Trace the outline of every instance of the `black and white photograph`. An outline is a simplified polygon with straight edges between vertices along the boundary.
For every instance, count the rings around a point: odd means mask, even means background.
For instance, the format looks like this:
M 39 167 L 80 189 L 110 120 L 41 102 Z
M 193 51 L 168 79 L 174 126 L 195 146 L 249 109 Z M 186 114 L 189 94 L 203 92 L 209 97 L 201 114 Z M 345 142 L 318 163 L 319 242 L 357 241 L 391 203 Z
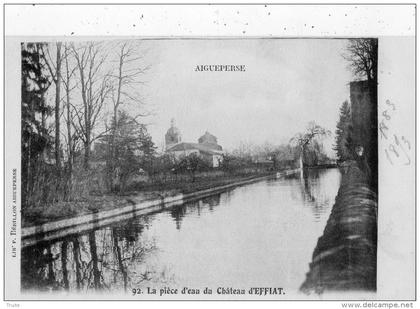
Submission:
M 381 300 L 383 265 L 377 248 L 383 248 L 378 223 L 386 213 L 387 201 L 381 194 L 392 194 L 391 185 L 383 181 L 387 168 L 415 172 L 414 118 L 403 118 L 409 133 L 399 131 L 396 124 L 406 105 L 414 109 L 414 101 L 402 102 L 397 95 L 401 84 L 408 87 L 409 98 L 414 98 L 414 37 L 384 38 L 378 35 L 326 36 L 246 36 L 246 20 L 242 36 L 99 36 L 17 37 L 6 57 L 13 57 L 18 65 L 13 76 L 19 78 L 14 95 L 16 116 L 5 114 L 6 128 L 9 116 L 14 121 L 18 165 L 4 171 L 12 180 L 10 210 L 6 210 L 11 226 L 7 232 L 12 248 L 6 259 L 16 259 L 19 272 L 16 295 L 25 299 L 57 300 L 70 299 L 187 300 Z M 391 47 L 403 50 L 399 57 L 404 71 L 395 86 L 397 96 L 386 95 L 385 78 L 392 78 Z M 414 242 L 406 238 L 409 251 L 387 251 L 414 273 Z M 398 206 L 401 218 L 411 213 L 406 229 L 414 240 L 414 205 Z M 408 294 L 390 295 L 396 299 L 413 300 L 414 280 L 400 286 Z M 267 19 L 274 13 L 268 5 L 257 7 Z M 230 20 L 215 17 L 214 24 L 228 28 Z M 140 27 L 145 15 L 138 14 L 138 24 L 132 23 L 131 28 Z M 240 15 L 241 8 L 222 7 Z M 406 178 L 409 190 L 413 189 L 414 179 Z M 392 236 L 394 226 L 383 224 Z M 414 191 L 407 191 L 410 198 L 414 202 Z

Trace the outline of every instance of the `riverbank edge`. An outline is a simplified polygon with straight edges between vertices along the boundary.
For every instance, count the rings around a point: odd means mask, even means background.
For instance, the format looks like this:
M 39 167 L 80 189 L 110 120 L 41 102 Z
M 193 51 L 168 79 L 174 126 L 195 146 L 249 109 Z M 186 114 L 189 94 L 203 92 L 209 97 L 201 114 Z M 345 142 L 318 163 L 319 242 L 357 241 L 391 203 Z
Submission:
M 377 195 L 369 186 L 366 176 L 353 161 L 349 167 L 341 170 L 343 174 L 341 184 L 323 234 L 318 240 L 312 256 L 312 261 L 309 265 L 310 269 L 303 284 L 301 285 L 300 290 L 307 294 L 314 292 L 319 294 L 325 291 L 354 290 L 376 291 L 377 257 Z
M 21 236 L 22 240 L 32 237 L 43 239 L 45 234 L 50 233 L 64 229 L 84 225 L 91 225 L 105 220 L 108 225 L 113 217 L 120 219 L 122 215 L 133 213 L 137 211 L 146 210 L 140 214 L 143 215 L 154 212 L 158 206 L 158 210 L 172 207 L 190 201 L 204 197 L 233 188 L 253 183 L 278 176 L 284 176 L 291 175 L 300 171 L 300 169 L 294 169 L 271 174 L 235 182 L 228 184 L 194 192 L 185 194 L 181 193 L 171 196 L 148 200 L 141 201 L 134 203 L 127 200 L 125 206 L 108 210 L 101 211 L 48 222 L 43 224 L 26 227 L 22 227 L 21 232 Z

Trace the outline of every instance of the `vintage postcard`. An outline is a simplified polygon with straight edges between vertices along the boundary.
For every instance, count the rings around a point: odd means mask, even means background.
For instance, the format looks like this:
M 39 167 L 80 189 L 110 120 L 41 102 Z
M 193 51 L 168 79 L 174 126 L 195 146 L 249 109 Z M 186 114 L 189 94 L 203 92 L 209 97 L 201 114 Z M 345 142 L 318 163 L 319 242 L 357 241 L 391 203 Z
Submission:
M 415 5 L 260 5 L 168 6 L 68 5 L 54 6 L 10 5 L 5 8 L 5 210 L 5 300 L 343 300 L 384 300 L 415 301 L 415 283 L 415 148 Z M 56 16 L 57 29 L 44 17 L 48 14 Z

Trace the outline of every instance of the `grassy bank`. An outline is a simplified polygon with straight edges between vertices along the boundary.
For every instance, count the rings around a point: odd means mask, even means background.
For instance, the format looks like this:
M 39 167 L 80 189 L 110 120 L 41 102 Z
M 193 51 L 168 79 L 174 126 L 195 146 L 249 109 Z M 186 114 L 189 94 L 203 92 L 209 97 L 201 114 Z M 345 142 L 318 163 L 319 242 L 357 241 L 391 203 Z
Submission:
M 133 185 L 131 190 L 123 194 L 114 194 L 92 195 L 76 198 L 68 202 L 60 202 L 45 204 L 41 206 L 34 207 L 30 207 L 22 211 L 22 226 L 27 227 L 70 217 L 107 210 L 118 208 L 148 200 L 161 198 L 175 195 L 181 193 L 186 194 L 198 191 L 235 183 L 241 181 L 268 175 L 273 174 L 273 172 L 260 172 L 254 174 L 228 175 L 230 174 L 219 175 L 212 177 L 207 175 L 203 176 L 199 175 L 193 179 L 188 177 L 180 177 L 169 181 L 151 182 L 144 182 Z

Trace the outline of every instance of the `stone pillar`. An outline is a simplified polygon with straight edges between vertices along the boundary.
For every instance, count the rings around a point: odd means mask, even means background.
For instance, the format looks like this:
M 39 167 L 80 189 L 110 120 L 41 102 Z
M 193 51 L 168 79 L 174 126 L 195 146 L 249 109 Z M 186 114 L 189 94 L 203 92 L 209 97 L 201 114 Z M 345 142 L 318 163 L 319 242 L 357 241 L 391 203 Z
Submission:
M 369 171 L 374 175 L 370 175 L 372 179 L 372 185 L 376 187 L 377 180 L 377 168 L 378 144 L 377 137 L 378 139 L 377 110 L 377 106 L 376 85 L 368 81 L 350 82 L 351 117 L 352 130 L 351 134 L 352 138 L 352 151 L 356 158 L 356 148 L 363 147 L 363 159 L 369 166 Z

